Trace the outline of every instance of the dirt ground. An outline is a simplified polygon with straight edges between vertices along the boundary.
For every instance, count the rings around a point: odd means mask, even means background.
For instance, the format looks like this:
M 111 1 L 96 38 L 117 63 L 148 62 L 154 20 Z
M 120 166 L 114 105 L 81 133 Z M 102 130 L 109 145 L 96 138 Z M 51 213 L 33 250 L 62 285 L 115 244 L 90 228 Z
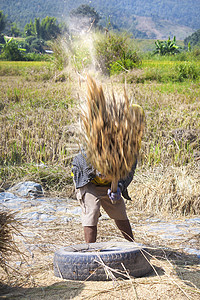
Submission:
M 169 245 L 164 244 L 157 234 L 145 232 L 144 229 L 145 220 L 151 217 L 150 215 L 135 211 L 129 205 L 127 209 L 134 232 L 136 242 L 142 243 L 148 246 L 148 251 L 151 258 L 150 263 L 152 264 L 154 271 L 146 276 L 141 278 L 119 279 L 101 282 L 86 281 L 82 282 L 66 280 L 54 276 L 53 267 L 53 257 L 55 250 L 66 245 L 84 243 L 81 222 L 71 221 L 64 225 L 55 222 L 45 223 L 41 226 L 29 227 L 25 224 L 20 227 L 20 231 L 23 235 L 18 234 L 14 237 L 18 248 L 18 252 L 12 255 L 7 262 L 7 273 L 1 267 L 0 272 L 0 299 L 26 299 L 37 300 L 46 299 L 50 300 L 63 299 L 149 299 L 200 299 L 200 266 L 197 256 L 186 254 L 181 251 L 178 244 L 174 242 Z M 98 242 L 113 240 L 119 241 L 123 239 L 111 220 L 106 218 L 99 221 L 98 228 Z M 35 233 L 32 237 L 30 232 Z M 165 218 L 169 221 L 169 217 Z

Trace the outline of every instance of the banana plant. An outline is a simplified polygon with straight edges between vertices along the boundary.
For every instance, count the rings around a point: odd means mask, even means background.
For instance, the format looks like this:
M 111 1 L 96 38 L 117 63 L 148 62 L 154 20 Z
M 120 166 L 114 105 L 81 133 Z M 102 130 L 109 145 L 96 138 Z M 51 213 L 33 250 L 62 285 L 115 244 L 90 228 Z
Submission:
M 158 54 L 161 55 L 161 56 L 170 54 L 173 55 L 180 52 L 179 49 L 181 48 L 177 45 L 176 44 L 176 38 L 175 35 L 172 41 L 170 38 L 170 36 L 167 41 L 161 41 L 157 40 L 155 43 L 156 47 L 156 51 L 155 49 L 154 54 Z
M 164 42 L 162 41 L 157 40 L 155 43 L 156 47 L 156 49 L 154 53 L 156 54 L 165 55 L 165 51 Z
M 25 49 L 19 48 L 17 42 L 16 42 L 12 39 L 14 38 L 8 39 L 4 37 L 5 43 L 2 48 L 2 53 L 3 57 L 7 60 L 15 61 L 24 60 L 24 58 L 22 52 L 24 52 L 27 50 Z

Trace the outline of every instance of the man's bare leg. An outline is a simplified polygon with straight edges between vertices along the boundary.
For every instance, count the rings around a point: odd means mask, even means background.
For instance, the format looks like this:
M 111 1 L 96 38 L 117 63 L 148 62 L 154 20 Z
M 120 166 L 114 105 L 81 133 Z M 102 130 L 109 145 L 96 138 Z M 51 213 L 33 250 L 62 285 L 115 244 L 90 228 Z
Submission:
M 115 222 L 118 228 L 119 228 L 123 235 L 126 240 L 130 241 L 134 241 L 134 239 L 132 231 L 129 220 L 128 219 L 126 220 L 115 220 Z
M 84 226 L 84 230 L 85 242 L 88 243 L 92 243 L 96 242 L 97 232 L 97 226 Z

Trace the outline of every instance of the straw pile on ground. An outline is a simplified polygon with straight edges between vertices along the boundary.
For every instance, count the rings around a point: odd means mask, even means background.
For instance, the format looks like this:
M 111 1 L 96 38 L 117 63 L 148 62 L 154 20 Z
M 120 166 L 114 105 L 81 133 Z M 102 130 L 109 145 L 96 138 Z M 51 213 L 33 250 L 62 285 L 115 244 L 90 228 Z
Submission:
M 116 99 L 114 94 L 106 99 L 103 91 L 102 86 L 98 87 L 95 81 L 90 77 L 87 78 L 88 93 L 86 108 L 82 115 L 82 118 L 84 126 L 84 137 L 88 160 L 96 170 L 105 176 L 106 179 L 112 181 L 112 185 L 111 189 L 115 192 L 117 189 L 117 181 L 126 177 L 130 171 L 138 154 L 144 129 L 145 118 L 144 113 L 141 107 L 137 105 L 131 105 L 124 89 L 124 99 Z
M 6 262 L 6 258 L 11 254 L 17 251 L 17 248 L 13 240 L 13 234 L 16 230 L 16 225 L 17 223 L 14 217 L 13 213 L 5 211 L 0 211 L 0 265 L 1 267 L 5 267 Z
M 168 167 L 167 169 L 163 166 L 147 170 L 139 172 L 135 175 L 132 183 L 128 189 L 132 199 L 134 199 L 134 208 L 155 214 L 166 213 L 177 215 L 199 215 L 200 211 L 200 182 L 199 167 L 195 168 L 194 164 L 182 167 Z

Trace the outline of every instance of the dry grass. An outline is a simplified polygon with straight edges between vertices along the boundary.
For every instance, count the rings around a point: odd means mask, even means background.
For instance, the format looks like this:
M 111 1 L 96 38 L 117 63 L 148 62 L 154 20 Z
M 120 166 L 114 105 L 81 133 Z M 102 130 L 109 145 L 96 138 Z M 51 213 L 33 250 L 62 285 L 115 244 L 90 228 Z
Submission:
M 146 128 L 143 140 L 140 158 L 143 166 L 152 167 L 158 165 L 162 165 L 169 166 L 174 165 L 179 167 L 195 161 L 200 155 L 200 120 L 199 116 L 200 104 L 200 99 L 197 92 L 199 88 L 197 85 L 190 85 L 190 95 L 175 93 L 161 93 L 157 90 L 159 87 L 156 83 L 151 83 L 147 85 L 137 85 L 133 84 L 129 86 L 129 93 L 133 102 L 141 105 L 144 109 L 146 117 Z
M 56 82 L 30 82 L 20 77 L 6 79 L 1 77 L 1 112 L 0 116 L 1 132 L 0 163 L 3 164 L 29 163 L 36 162 L 54 163 L 58 162 L 62 164 L 66 164 L 74 150 L 74 144 L 72 145 L 71 140 L 74 134 L 72 113 L 72 108 L 74 104 L 74 94 L 72 97 L 72 92 L 70 86 L 70 82 L 64 83 Z
M 107 179 L 112 181 L 112 190 L 117 191 L 117 183 L 120 178 L 125 178 L 130 171 L 135 161 L 139 151 L 144 128 L 145 119 L 143 111 L 141 107 L 131 105 L 127 96 L 126 91 L 124 91 L 124 100 L 116 100 L 114 93 L 113 92 L 112 99 L 106 99 L 101 85 L 99 88 L 96 83 L 92 78 L 88 77 L 87 80 L 88 89 L 87 106 L 86 111 L 83 113 L 82 118 L 85 130 L 84 134 L 87 156 L 91 164 Z
M 7 211 L 0 210 L 0 267 L 4 269 L 4 270 L 8 275 L 9 276 L 11 270 L 9 269 L 8 265 L 9 257 L 20 253 L 19 249 L 16 244 L 13 237 L 14 234 L 18 233 L 19 229 L 19 223 L 15 218 L 15 217 L 14 213 Z
M 162 213 L 166 213 L 174 215 L 198 215 L 200 210 L 200 176 L 198 168 L 194 164 L 180 168 L 176 167 L 168 167 L 167 170 L 162 166 L 146 170 L 142 170 L 135 175 L 134 179 L 129 188 L 131 196 L 134 202 L 134 207 L 137 207 L 138 209 L 156 213 L 157 214 Z
M 12 232 L 13 224 L 15 223 L 14 219 L 13 214 L 7 212 L 1 211 L 0 214 L 0 249 L 1 257 L 2 257 L 8 254 L 12 251 L 12 247 L 11 245 L 13 240 L 12 237 Z

